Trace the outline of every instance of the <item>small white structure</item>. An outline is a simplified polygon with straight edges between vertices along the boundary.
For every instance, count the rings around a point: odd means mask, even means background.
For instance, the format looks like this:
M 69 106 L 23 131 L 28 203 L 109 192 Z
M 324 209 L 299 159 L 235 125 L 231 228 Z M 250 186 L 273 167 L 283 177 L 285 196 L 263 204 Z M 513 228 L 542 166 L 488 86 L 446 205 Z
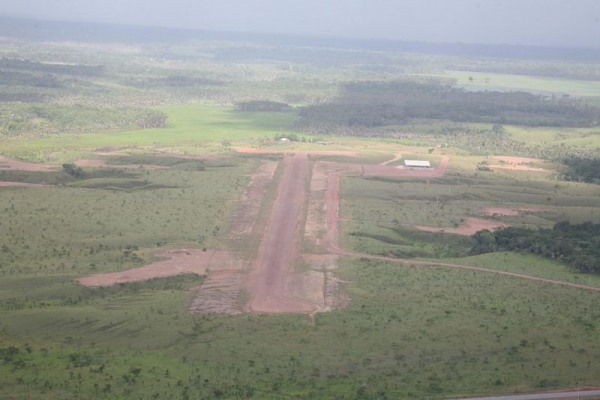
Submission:
M 404 166 L 409 167 L 430 168 L 431 166 L 430 162 L 425 160 L 404 160 Z

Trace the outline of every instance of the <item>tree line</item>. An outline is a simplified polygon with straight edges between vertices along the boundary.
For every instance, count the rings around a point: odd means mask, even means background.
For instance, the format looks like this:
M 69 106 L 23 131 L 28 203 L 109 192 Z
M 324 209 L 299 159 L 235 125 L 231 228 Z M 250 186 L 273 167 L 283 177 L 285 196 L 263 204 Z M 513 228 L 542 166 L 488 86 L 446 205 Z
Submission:
M 588 222 L 577 224 L 572 224 L 567 221 L 563 221 L 555 224 L 552 229 L 540 229 L 536 230 L 518 227 L 507 227 L 494 231 L 482 230 L 473 235 L 475 243 L 471 251 L 472 255 L 499 251 L 513 251 L 533 253 L 539 255 L 565 263 L 582 272 L 591 273 L 600 273 L 600 224 Z
M 314 105 L 303 108 L 299 111 L 300 117 L 296 127 L 304 130 L 326 132 L 333 127 L 348 127 L 371 128 L 406 124 L 412 120 L 447 120 L 455 122 L 473 122 L 497 124 L 512 124 L 528 126 L 587 127 L 600 125 L 600 108 L 591 106 L 572 98 L 552 98 L 525 92 L 471 92 L 451 86 L 437 83 L 424 83 L 408 81 L 396 81 L 394 82 L 356 82 L 345 84 L 341 89 L 341 94 L 332 102 Z
M 575 156 L 567 158 L 563 161 L 569 168 L 562 176 L 563 179 L 573 181 L 581 181 L 591 183 L 600 184 L 600 158 L 593 158 L 573 157 Z

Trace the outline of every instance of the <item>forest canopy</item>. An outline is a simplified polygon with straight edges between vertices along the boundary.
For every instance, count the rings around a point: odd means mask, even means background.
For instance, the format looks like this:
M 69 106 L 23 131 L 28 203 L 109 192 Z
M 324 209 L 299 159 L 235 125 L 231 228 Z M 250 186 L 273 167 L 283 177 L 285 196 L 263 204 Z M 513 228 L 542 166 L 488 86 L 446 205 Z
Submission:
M 600 108 L 584 104 L 577 99 L 558 97 L 549 97 L 523 92 L 471 92 L 451 86 L 438 83 L 422 83 L 407 81 L 393 82 L 357 82 L 345 84 L 341 89 L 341 94 L 332 102 L 309 106 L 300 110 L 300 119 L 297 126 L 302 129 L 322 132 L 335 127 L 348 127 L 371 128 L 403 124 L 415 119 L 438 120 L 448 120 L 456 122 L 473 122 L 499 124 L 512 124 L 530 126 L 587 127 L 600 125 Z

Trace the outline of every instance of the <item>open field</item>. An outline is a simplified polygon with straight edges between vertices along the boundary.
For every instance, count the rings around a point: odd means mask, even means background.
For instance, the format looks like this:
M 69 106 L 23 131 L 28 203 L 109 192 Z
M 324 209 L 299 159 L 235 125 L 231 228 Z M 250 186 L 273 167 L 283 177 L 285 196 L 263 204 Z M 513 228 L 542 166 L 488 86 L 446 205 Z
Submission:
M 224 152 L 223 141 L 242 141 L 242 143 L 263 138 L 271 138 L 276 134 L 289 130 L 294 118 L 291 114 L 274 113 L 269 116 L 250 113 L 236 113 L 227 108 L 201 104 L 182 106 L 166 106 L 161 109 L 169 114 L 168 124 L 163 128 L 92 134 L 73 134 L 67 133 L 56 136 L 26 140 L 9 140 L 2 143 L 2 152 L 28 160 L 61 163 L 67 161 L 71 162 L 89 155 L 99 148 L 110 146 L 131 150 L 169 151 L 176 146 L 180 154 L 204 154 L 212 152 Z
M 482 90 L 495 91 L 493 90 L 538 92 L 551 94 L 554 93 L 558 95 L 565 94 L 574 96 L 595 97 L 600 97 L 600 82 L 596 81 L 574 80 L 506 74 L 473 72 L 467 71 L 445 71 L 444 76 L 457 79 L 457 84 L 470 90 Z

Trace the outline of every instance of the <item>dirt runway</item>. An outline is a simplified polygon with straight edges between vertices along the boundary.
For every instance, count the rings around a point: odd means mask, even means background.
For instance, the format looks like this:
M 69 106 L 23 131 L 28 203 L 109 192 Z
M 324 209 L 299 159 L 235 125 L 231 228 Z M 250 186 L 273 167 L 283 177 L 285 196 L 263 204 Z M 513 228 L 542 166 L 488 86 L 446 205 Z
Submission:
M 295 266 L 300 254 L 300 241 L 308 191 L 309 165 L 306 154 L 299 154 L 292 156 L 286 156 L 283 161 L 283 173 L 275 201 L 272 207 L 267 228 L 258 251 L 258 255 L 250 270 L 246 285 L 250 298 L 246 306 L 246 311 L 260 313 L 310 313 L 316 310 L 317 306 L 294 295 Z

